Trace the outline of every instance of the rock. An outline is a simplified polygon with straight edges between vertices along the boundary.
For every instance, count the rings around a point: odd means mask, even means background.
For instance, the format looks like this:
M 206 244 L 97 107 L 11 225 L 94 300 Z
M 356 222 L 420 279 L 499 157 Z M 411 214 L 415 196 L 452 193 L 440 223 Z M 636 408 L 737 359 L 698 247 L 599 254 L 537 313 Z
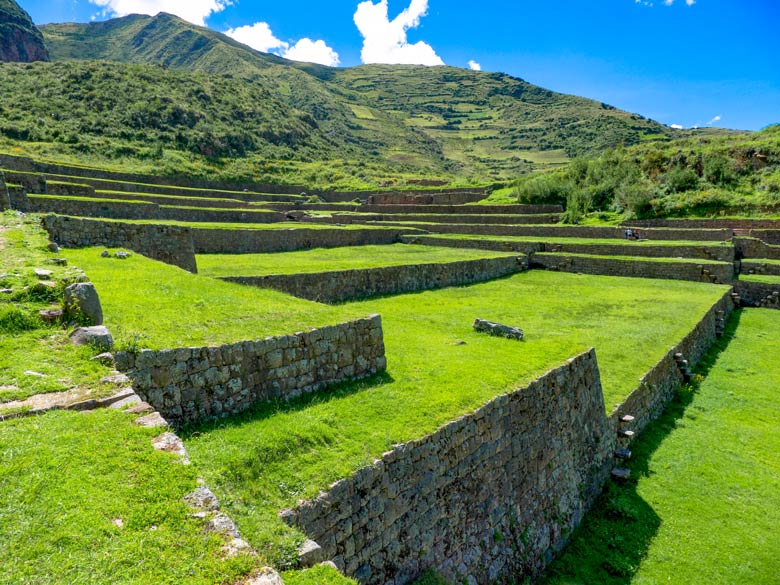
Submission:
M 108 250 L 105 250 L 101 253 L 101 257 L 106 258 L 110 257 L 110 253 Z
M 131 255 L 130 253 L 121 251 L 117 251 L 114 255 L 115 258 L 120 259 L 126 259 L 130 257 Z
M 143 417 L 138 418 L 135 422 L 137 425 L 148 428 L 167 427 L 168 425 L 167 421 L 157 412 L 153 412 L 153 413 Z
M 44 374 L 29 370 L 28 370 L 23 373 L 27 376 L 35 377 L 44 378 L 47 376 Z
M 156 450 L 174 454 L 178 456 L 183 464 L 189 464 L 189 459 L 188 454 L 182 440 L 175 434 L 170 432 L 166 432 L 152 440 L 152 445 Z
M 70 334 L 70 338 L 73 345 L 91 345 L 105 351 L 110 351 L 113 347 L 113 339 L 108 329 L 103 326 L 94 326 L 92 327 L 81 327 L 76 329 Z
M 0 24 L 2 31 L 0 38 L 0 62 L 23 62 L 48 61 L 48 54 L 42 34 L 30 17 L 17 3 L 12 1 L 0 3 Z
M 63 316 L 63 309 L 49 309 L 47 310 L 40 310 L 39 315 L 44 322 L 48 324 L 53 324 L 58 322 L 62 320 Z
M 184 499 L 189 505 L 197 509 L 205 511 L 217 511 L 220 507 L 218 500 L 211 490 L 205 486 L 200 486 L 193 492 L 185 496 Z
M 53 271 L 44 269 L 35 269 L 34 272 L 37 277 L 41 280 L 48 280 L 54 274 Z
M 91 357 L 91 361 L 95 361 L 100 363 L 103 365 L 111 367 L 114 366 L 115 362 L 113 354 L 109 352 L 106 352 L 92 358 Z
M 238 530 L 232 519 L 227 515 L 223 513 L 216 513 L 210 520 L 207 525 L 207 530 L 210 532 L 215 532 L 233 537 L 234 538 L 240 538 Z
M 255 575 L 250 578 L 246 585 L 285 585 L 279 574 L 274 569 L 266 567 L 262 569 Z
M 523 330 L 519 328 L 495 323 L 480 319 L 476 319 L 473 326 L 476 331 L 487 333 L 492 336 L 502 337 L 519 341 L 523 341 L 524 334 Z
M 108 384 L 120 387 L 129 385 L 131 382 L 130 378 L 124 374 L 116 374 L 104 377 L 100 379 L 100 384 Z
M 60 251 L 60 247 L 57 243 L 53 242 L 50 242 L 47 247 L 48 250 L 53 253 L 57 253 Z
M 312 567 L 327 560 L 327 556 L 319 544 L 311 540 L 306 540 L 298 550 L 298 559 L 301 566 L 306 567 Z
M 85 319 L 93 325 L 103 325 L 103 312 L 98 293 L 93 283 L 76 283 L 65 288 L 64 302 L 65 310 L 69 318 L 78 320 Z
M 2 288 L 4 289 L 0 289 L 0 294 L 4 294 L 9 295 L 13 293 L 13 289 L 7 288 Z
M 55 265 L 58 266 L 67 266 L 68 262 L 67 259 L 63 258 L 53 258 L 49 260 L 50 263 Z

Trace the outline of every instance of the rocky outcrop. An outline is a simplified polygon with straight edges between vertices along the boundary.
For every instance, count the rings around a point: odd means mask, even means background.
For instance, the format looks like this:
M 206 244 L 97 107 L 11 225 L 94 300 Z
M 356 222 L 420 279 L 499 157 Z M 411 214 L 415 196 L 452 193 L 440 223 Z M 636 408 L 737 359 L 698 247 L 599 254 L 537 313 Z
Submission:
M 44 44 L 43 36 L 30 17 L 14 0 L 0 0 L 0 62 L 25 62 L 48 61 L 48 53 Z

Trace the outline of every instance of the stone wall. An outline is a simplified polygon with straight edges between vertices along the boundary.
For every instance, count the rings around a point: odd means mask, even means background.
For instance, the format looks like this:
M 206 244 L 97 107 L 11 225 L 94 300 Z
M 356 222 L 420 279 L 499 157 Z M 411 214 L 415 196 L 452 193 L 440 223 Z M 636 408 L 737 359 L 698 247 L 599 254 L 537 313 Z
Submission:
M 743 258 L 748 259 L 752 258 L 759 259 L 780 259 L 780 246 L 770 245 L 756 238 L 736 237 L 734 243 L 737 253 L 738 258 Z
M 613 411 L 611 417 L 615 425 L 622 415 L 630 415 L 635 417 L 632 427 L 637 433 L 642 431 L 649 423 L 660 415 L 678 388 L 684 381 L 683 376 L 674 358 L 675 354 L 681 353 L 691 367 L 695 367 L 716 341 L 719 317 L 727 320 L 734 308 L 730 289 L 712 306 L 689 334 L 678 344 L 671 348 L 657 364 L 641 379 L 638 387 L 628 396 L 626 400 Z
M 364 204 L 358 205 L 330 204 L 326 203 L 310 204 L 296 204 L 270 203 L 262 207 L 283 211 L 298 210 L 309 211 L 350 212 L 357 212 L 383 214 L 457 214 L 476 215 L 495 215 L 499 214 L 516 215 L 551 214 L 559 214 L 564 211 L 560 205 L 529 205 L 523 204 L 501 205 L 476 205 L 472 204 L 460 205 L 370 205 Z
M 248 203 L 242 200 L 225 198 L 217 199 L 209 199 L 202 197 L 190 197 L 186 199 L 178 199 L 179 196 L 165 195 L 155 195 L 134 193 L 118 192 L 98 192 L 96 196 L 110 199 L 140 201 L 154 203 L 159 205 L 216 208 L 236 209 L 241 208 L 260 209 L 256 207 L 250 208 Z M 294 204 L 269 204 L 269 206 L 276 205 L 282 205 L 286 208 L 295 208 Z
M 600 239 L 605 238 L 623 239 L 625 235 L 625 229 L 621 228 L 590 226 L 548 225 L 527 225 L 507 226 L 503 225 L 441 224 L 426 224 L 408 223 L 406 227 L 413 227 L 433 233 L 504 236 L 559 237 L 594 238 Z M 708 230 L 664 229 L 640 230 L 641 237 L 648 240 L 707 241 L 726 241 L 732 238 L 731 230 L 719 229 Z
M 212 209 L 166 206 L 143 200 L 126 201 L 93 199 L 75 197 L 63 198 L 46 195 L 30 195 L 30 211 L 42 213 L 57 213 L 63 215 L 112 219 L 163 220 L 223 223 L 277 223 L 287 220 L 283 214 L 269 211 L 222 209 Z
M 131 183 L 145 183 L 163 185 L 170 185 L 190 188 L 210 190 L 233 190 L 240 191 L 245 189 L 255 193 L 288 194 L 298 194 L 307 189 L 302 186 L 259 184 L 250 180 L 242 181 L 217 181 L 195 178 L 190 175 L 174 176 L 145 175 L 126 173 L 61 164 L 36 161 L 28 157 L 22 157 L 5 154 L 0 154 L 0 168 L 24 172 L 75 177 L 86 179 L 100 179 Z
M 485 188 L 441 188 L 439 189 L 416 189 L 412 190 L 378 191 L 330 192 L 318 193 L 321 198 L 328 202 L 349 202 L 359 199 L 363 201 L 370 201 L 393 204 L 421 204 L 438 203 L 450 205 L 455 204 L 465 204 L 483 200 L 487 196 Z
M 741 273 L 744 274 L 780 275 L 780 264 L 772 264 L 755 260 L 751 261 L 745 260 L 741 262 Z
M 537 575 L 556 551 L 560 550 L 598 494 L 609 471 L 612 432 L 606 415 L 595 352 L 591 350 L 523 388 L 498 398 L 421 439 L 396 447 L 376 462 L 330 487 L 329 492 L 281 515 L 289 523 L 301 527 L 345 573 L 365 585 L 406 584 L 427 569 L 435 569 L 451 582 L 492 583 L 510 577 L 522 582 L 522 575 Z
M 153 259 L 177 266 L 194 273 L 198 272 L 190 228 L 177 226 L 134 224 L 50 215 L 46 215 L 42 220 L 43 227 L 48 231 L 50 239 L 62 246 L 76 248 L 98 246 L 110 248 L 126 248 Z
M 468 248 L 529 254 L 536 252 L 564 252 L 580 254 L 633 256 L 640 257 L 671 258 L 694 258 L 729 262 L 733 262 L 735 257 L 735 248 L 730 245 L 712 246 L 682 245 L 670 246 L 626 243 L 604 244 L 581 244 L 534 242 L 468 239 L 455 239 L 433 236 L 418 236 L 412 235 L 401 238 L 406 243 L 457 248 Z
M 0 171 L 0 211 L 4 211 L 11 208 L 11 204 L 5 180 L 4 174 Z
M 301 228 L 279 229 L 214 229 L 192 228 L 193 239 L 196 253 L 201 254 L 264 253 L 302 250 L 316 248 L 329 248 L 368 245 L 380 245 L 398 243 L 401 235 L 415 232 L 415 230 L 397 228 L 377 229 L 373 228 L 359 229 L 311 229 Z
M 296 334 L 213 347 L 172 349 L 159 351 L 143 350 L 139 353 L 118 352 L 116 356 L 117 368 L 129 376 L 137 393 L 173 424 L 180 425 L 237 414 L 262 401 L 291 398 L 322 389 L 329 385 L 344 381 L 368 377 L 386 369 L 386 364 L 381 317 L 375 314 L 367 318 Z
M 780 245 L 780 229 L 754 229 L 749 231 L 749 235 L 752 237 L 757 238 L 769 244 L 774 245 Z
M 636 220 L 623 223 L 627 226 L 649 227 L 690 228 L 721 228 L 745 230 L 745 229 L 774 228 L 780 228 L 780 220 L 766 219 L 746 219 L 724 218 L 722 219 L 696 219 Z
M 391 223 L 406 222 L 457 224 L 501 225 L 505 226 L 522 225 L 555 224 L 561 219 L 559 214 L 505 215 L 466 215 L 444 214 L 416 214 L 412 215 L 402 214 L 380 214 L 366 213 L 359 215 L 334 213 L 332 217 L 323 217 L 319 220 L 328 223 L 341 223 L 345 224 L 375 222 L 387 222 Z
M 743 306 L 780 309 L 780 283 L 775 284 L 746 281 L 737 281 L 735 284 L 735 290 L 738 294 L 740 298 L 740 304 Z
M 630 260 L 601 256 L 580 256 L 561 254 L 538 253 L 531 256 L 531 267 L 564 272 L 613 276 L 697 281 L 723 284 L 732 282 L 735 276 L 734 265 L 730 263 L 715 263 L 699 264 L 695 260 L 670 262 L 634 259 Z
M 365 269 L 282 275 L 273 275 L 254 277 L 227 277 L 222 280 L 241 284 L 276 289 L 303 298 L 326 303 L 335 303 L 375 296 L 407 293 L 452 286 L 459 286 L 491 280 L 520 272 L 527 268 L 527 261 L 522 257 L 508 256 L 455 262 L 383 267 Z
M 46 194 L 51 195 L 88 197 L 95 198 L 95 188 L 89 185 L 67 182 L 63 182 L 48 180 L 46 183 Z
M 30 208 L 30 204 L 26 189 L 22 186 L 18 185 L 6 184 L 6 187 L 10 204 L 10 208 L 19 211 L 28 212 Z

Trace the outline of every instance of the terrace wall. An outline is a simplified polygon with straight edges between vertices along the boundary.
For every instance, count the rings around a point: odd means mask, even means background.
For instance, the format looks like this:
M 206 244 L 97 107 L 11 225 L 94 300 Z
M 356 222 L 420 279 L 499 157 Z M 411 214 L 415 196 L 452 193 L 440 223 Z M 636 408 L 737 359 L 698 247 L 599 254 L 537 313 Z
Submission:
M 630 260 L 599 256 L 578 256 L 559 254 L 536 253 L 531 256 L 531 267 L 564 272 L 613 276 L 681 280 L 717 283 L 731 283 L 735 277 L 734 265 L 730 263 L 714 264 L 699 264 L 694 261 L 687 262 L 681 261 L 669 262 L 634 259 Z
M 327 303 L 335 303 L 374 296 L 406 293 L 452 286 L 460 286 L 491 280 L 520 272 L 527 268 L 527 260 L 514 256 L 453 262 L 412 265 L 285 275 L 273 275 L 254 277 L 227 277 L 222 280 L 253 286 L 276 289 L 306 299 Z
M 766 219 L 734 219 L 725 218 L 721 219 L 696 219 L 636 220 L 623 223 L 627 226 L 650 227 L 689 228 L 722 228 L 743 230 L 750 229 L 773 228 L 777 229 L 780 228 L 780 220 Z
M 498 225 L 478 225 L 430 224 L 412 224 L 406 227 L 415 227 L 433 233 L 442 233 L 476 235 L 551 237 L 601 238 L 609 238 L 622 239 L 625 235 L 625 228 L 586 226 L 552 225 L 522 225 L 518 226 Z M 732 238 L 731 230 L 723 229 L 703 230 L 673 229 L 648 229 L 640 232 L 643 239 L 653 240 L 712 241 L 726 241 Z
M 47 215 L 42 220 L 43 227 L 48 231 L 50 239 L 62 246 L 76 248 L 96 246 L 111 248 L 126 248 L 153 259 L 180 267 L 196 274 L 197 268 L 193 244 L 192 233 L 189 228 L 176 226 L 122 223 L 51 215 Z
M 599 492 L 609 470 L 611 429 L 606 416 L 595 351 L 591 350 L 523 388 L 497 398 L 475 412 L 450 423 L 429 436 L 394 448 L 370 466 L 331 486 L 330 492 L 281 515 L 288 523 L 301 527 L 347 575 L 356 578 L 362 585 L 407 584 L 424 571 L 433 567 L 449 582 L 489 583 L 511 576 L 520 581 L 523 575 L 537 575 L 556 551 L 560 550 Z
M 372 200 L 377 203 L 402 204 L 417 204 L 438 203 L 450 205 L 468 204 L 483 200 L 486 196 L 486 190 L 482 188 L 444 188 L 440 189 L 423 189 L 387 191 L 324 192 L 319 195 L 326 202 L 349 202 L 359 199 L 366 201 Z
M 395 447 L 370 466 L 331 486 L 328 492 L 280 514 L 285 521 L 304 530 L 345 573 L 363 584 L 407 584 L 427 569 L 435 569 L 450 582 L 489 583 L 538 575 L 563 546 L 594 500 L 609 475 L 617 439 L 618 419 L 627 413 L 636 417 L 634 429 L 641 430 L 659 414 L 684 379 L 673 356 L 681 352 L 694 367 L 716 340 L 719 319 L 726 319 L 733 309 L 729 290 L 708 310 L 692 331 L 651 369 L 631 395 L 607 417 L 595 353 L 593 349 L 521 389 L 502 396 L 420 440 Z
M 349 224 L 371 222 L 408 222 L 457 224 L 502 225 L 523 225 L 556 224 L 560 219 L 559 214 L 503 215 L 466 215 L 444 214 L 419 214 L 415 215 L 399 214 L 394 215 L 365 213 L 360 215 L 354 214 L 336 214 L 332 217 L 323 217 L 318 220 L 328 223 L 338 223 Z
M 164 206 L 142 200 L 125 201 L 78 198 L 59 198 L 46 195 L 30 195 L 30 211 L 84 217 L 95 217 L 111 219 L 162 220 L 199 222 L 260 223 L 275 223 L 285 221 L 286 217 L 282 214 L 268 211 L 243 211 L 228 209 L 219 210 L 184 207 Z
M 780 309 L 780 283 L 773 284 L 747 281 L 737 281 L 735 284 L 735 291 L 740 295 L 740 303 L 742 306 Z
M 769 244 L 774 245 L 780 245 L 780 229 L 754 229 L 749 232 L 751 237 L 757 238 Z
M 402 237 L 405 243 L 458 248 L 468 248 L 499 251 L 512 251 L 527 254 L 538 252 L 563 252 L 598 255 L 614 255 L 665 258 L 695 258 L 730 262 L 734 262 L 735 252 L 734 246 L 667 246 L 642 244 L 638 245 L 630 243 L 622 244 L 579 244 L 535 242 L 443 238 L 434 236 L 413 236 Z
M 137 393 L 176 426 L 237 414 L 262 401 L 291 398 L 319 390 L 339 382 L 364 378 L 385 370 L 386 364 L 381 317 L 374 315 L 367 318 L 296 334 L 213 347 L 171 349 L 159 351 L 143 350 L 138 353 L 116 352 L 117 368 L 129 376 Z
M 390 228 L 386 229 L 308 229 L 304 228 L 248 230 L 244 229 L 214 229 L 192 228 L 192 234 L 196 253 L 201 254 L 264 253 L 302 250 L 316 248 L 329 248 L 368 245 L 380 245 L 398 243 L 402 234 L 413 233 L 413 230 L 394 229 Z
M 745 260 L 741 262 L 741 274 L 752 274 L 775 275 L 780 275 L 780 264 L 773 264 L 762 262 L 755 260 L 751 261 Z
M 761 240 L 755 238 L 737 237 L 734 240 L 734 244 L 737 251 L 738 258 L 776 259 L 780 259 L 780 246 L 770 245 Z
M 719 318 L 727 319 L 734 309 L 730 288 L 707 312 L 688 335 L 678 344 L 671 348 L 657 364 L 641 379 L 638 387 L 611 413 L 614 426 L 622 415 L 630 415 L 636 417 L 632 428 L 638 433 L 659 416 L 673 396 L 678 387 L 685 382 L 674 357 L 676 353 L 681 353 L 688 362 L 691 367 L 695 367 L 710 349 L 717 337 L 718 323 Z
M 23 186 L 17 185 L 6 184 L 6 187 L 10 204 L 10 208 L 18 211 L 29 212 L 30 204 L 26 189 Z

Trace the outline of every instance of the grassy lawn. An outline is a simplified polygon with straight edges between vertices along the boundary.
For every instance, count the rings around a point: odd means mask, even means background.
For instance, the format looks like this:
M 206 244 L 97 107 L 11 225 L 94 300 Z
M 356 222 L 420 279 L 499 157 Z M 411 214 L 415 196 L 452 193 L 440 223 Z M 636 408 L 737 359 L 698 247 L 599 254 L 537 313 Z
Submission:
M 751 265 L 749 266 L 765 264 L 770 265 L 780 265 L 780 259 L 759 259 L 752 258 L 743 260 L 743 265 Z
M 540 242 L 554 244 L 580 244 L 603 245 L 619 245 L 628 247 L 667 246 L 671 247 L 682 246 L 730 246 L 726 243 L 717 241 L 687 241 L 647 240 L 635 241 L 616 238 L 587 238 L 565 237 L 513 236 L 501 236 L 446 234 L 437 234 L 433 237 L 444 239 L 465 240 L 479 240 L 505 242 L 527 242 L 531 243 Z
M 430 263 L 441 263 L 508 256 L 504 253 L 475 250 L 400 244 L 396 244 L 309 250 L 271 254 L 215 255 L 198 255 L 197 260 L 200 274 L 210 277 L 308 273 Z
M 302 538 L 277 520 L 277 513 L 371 462 L 394 444 L 418 438 L 507 391 L 517 388 L 589 347 L 596 346 L 602 371 L 608 411 L 637 386 L 639 378 L 691 329 L 695 322 L 728 289 L 699 283 L 610 278 L 535 271 L 484 284 L 372 300 L 346 305 L 359 314 L 382 313 L 389 366 L 386 375 L 288 403 L 265 405 L 236 418 L 199 428 L 184 437 L 192 456 L 251 542 L 267 553 L 271 561 L 282 564 L 292 558 L 294 546 Z M 485 336 L 471 330 L 476 316 L 524 328 L 527 340 L 521 343 Z
M 768 284 L 775 284 L 780 285 L 780 275 L 746 274 L 742 274 L 739 276 L 739 280 L 747 282 L 752 282 Z
M 231 583 L 250 570 L 254 560 L 243 555 L 229 560 L 221 560 L 221 538 L 205 533 L 203 521 L 196 520 L 182 498 L 197 487 L 195 468 L 177 463 L 175 456 L 154 451 L 149 440 L 161 432 L 134 426 L 130 416 L 110 409 L 86 414 L 57 412 L 37 417 L 0 423 L 0 572 L 0 584 L 60 584 L 91 583 L 144 584 L 198 584 Z
M 780 349 L 780 312 L 761 309 L 746 309 L 731 322 L 728 334 L 706 364 L 706 376 L 697 387 L 683 389 L 666 413 L 633 445 L 632 480 L 623 488 L 611 484 L 572 541 L 564 556 L 551 567 L 548 584 L 678 584 L 703 583 L 728 585 L 738 583 L 763 584 L 778 583 L 780 539 L 780 463 L 775 455 L 780 449 L 780 435 L 776 420 L 780 407 L 777 391 L 778 369 L 776 357 Z
M 100 257 L 102 248 L 66 250 L 65 255 L 73 263 L 84 269 L 96 286 L 101 299 L 106 323 L 119 347 L 159 349 L 206 345 L 217 345 L 246 340 L 258 340 L 270 335 L 288 334 L 311 327 L 329 325 L 364 316 L 351 308 L 337 308 L 295 298 L 279 292 L 232 284 L 189 273 L 181 269 L 134 254 L 127 260 Z

